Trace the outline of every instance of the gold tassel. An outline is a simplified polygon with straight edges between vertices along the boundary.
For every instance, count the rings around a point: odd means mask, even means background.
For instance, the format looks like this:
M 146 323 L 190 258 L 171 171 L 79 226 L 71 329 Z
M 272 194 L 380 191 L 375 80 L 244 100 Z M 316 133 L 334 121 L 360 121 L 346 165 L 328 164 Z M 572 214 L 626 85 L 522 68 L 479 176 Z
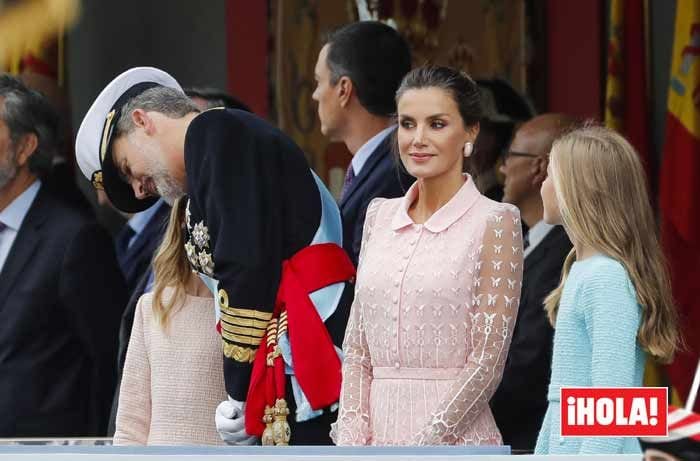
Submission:
M 274 422 L 272 425 L 272 431 L 275 445 L 284 446 L 288 445 L 291 437 L 291 430 L 286 418 L 290 414 L 286 401 L 283 399 L 277 399 L 273 410 L 274 418 Z
M 267 425 L 263 432 L 261 441 L 262 445 L 275 445 L 273 430 L 273 413 L 274 411 L 272 407 L 266 406 L 264 413 L 263 422 Z

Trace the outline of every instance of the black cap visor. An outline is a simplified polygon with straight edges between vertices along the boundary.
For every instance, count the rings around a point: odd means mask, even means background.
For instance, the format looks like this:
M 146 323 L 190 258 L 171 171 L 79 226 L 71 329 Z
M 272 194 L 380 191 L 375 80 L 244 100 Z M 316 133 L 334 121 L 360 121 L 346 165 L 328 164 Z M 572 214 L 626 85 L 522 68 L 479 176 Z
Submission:
M 100 140 L 100 158 L 102 173 L 102 178 L 104 190 L 113 205 L 121 211 L 132 213 L 143 211 L 151 206 L 157 201 L 159 197 L 150 197 L 143 199 L 138 199 L 135 195 L 132 187 L 122 177 L 114 161 L 112 153 L 112 147 L 114 128 L 120 117 L 122 108 L 129 100 L 145 91 L 159 85 L 152 82 L 143 82 L 133 86 L 123 94 L 115 103 L 107 116 Z

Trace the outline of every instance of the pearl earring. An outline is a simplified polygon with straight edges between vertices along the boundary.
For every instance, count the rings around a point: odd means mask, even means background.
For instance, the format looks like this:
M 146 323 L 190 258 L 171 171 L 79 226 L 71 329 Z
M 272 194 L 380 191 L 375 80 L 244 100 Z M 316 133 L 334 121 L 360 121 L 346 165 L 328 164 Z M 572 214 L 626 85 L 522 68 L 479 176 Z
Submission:
M 466 142 L 464 146 L 463 153 L 464 157 L 468 157 L 472 154 L 473 148 L 473 144 L 470 142 Z

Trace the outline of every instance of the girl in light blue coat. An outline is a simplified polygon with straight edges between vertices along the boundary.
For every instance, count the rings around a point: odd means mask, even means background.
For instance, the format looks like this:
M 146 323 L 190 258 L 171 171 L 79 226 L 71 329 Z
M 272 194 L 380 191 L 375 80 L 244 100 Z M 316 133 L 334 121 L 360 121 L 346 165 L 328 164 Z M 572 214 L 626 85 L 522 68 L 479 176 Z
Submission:
M 564 226 L 574 246 L 565 263 L 561 283 L 545 300 L 545 308 L 555 330 L 551 377 L 548 395 L 549 405 L 537 442 L 536 454 L 585 454 L 642 453 L 637 439 L 617 437 L 561 437 L 560 405 L 559 398 L 561 386 L 590 387 L 614 387 L 641 386 L 647 354 L 662 363 L 670 362 L 678 343 L 677 320 L 667 273 L 648 196 L 644 170 L 635 149 L 621 136 L 603 127 L 587 126 L 563 135 L 552 147 L 547 178 L 541 189 L 545 222 Z

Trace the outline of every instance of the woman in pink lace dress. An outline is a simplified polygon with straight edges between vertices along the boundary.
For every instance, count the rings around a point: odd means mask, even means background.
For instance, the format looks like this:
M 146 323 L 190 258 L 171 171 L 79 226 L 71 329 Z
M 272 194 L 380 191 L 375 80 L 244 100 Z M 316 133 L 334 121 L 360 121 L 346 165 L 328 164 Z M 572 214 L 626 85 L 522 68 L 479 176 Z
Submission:
M 409 72 L 397 93 L 399 126 L 397 136 L 400 159 L 407 171 L 418 179 L 402 199 L 375 199 L 368 208 L 359 263 L 356 292 L 344 344 L 343 382 L 338 420 L 331 434 L 338 445 L 496 445 L 502 442 L 488 403 L 500 380 L 517 314 L 522 275 L 522 240 L 519 213 L 516 207 L 491 201 L 478 192 L 470 176 L 462 173 L 464 159 L 470 155 L 478 131 L 481 112 L 477 85 L 467 76 L 448 68 L 426 67 Z

